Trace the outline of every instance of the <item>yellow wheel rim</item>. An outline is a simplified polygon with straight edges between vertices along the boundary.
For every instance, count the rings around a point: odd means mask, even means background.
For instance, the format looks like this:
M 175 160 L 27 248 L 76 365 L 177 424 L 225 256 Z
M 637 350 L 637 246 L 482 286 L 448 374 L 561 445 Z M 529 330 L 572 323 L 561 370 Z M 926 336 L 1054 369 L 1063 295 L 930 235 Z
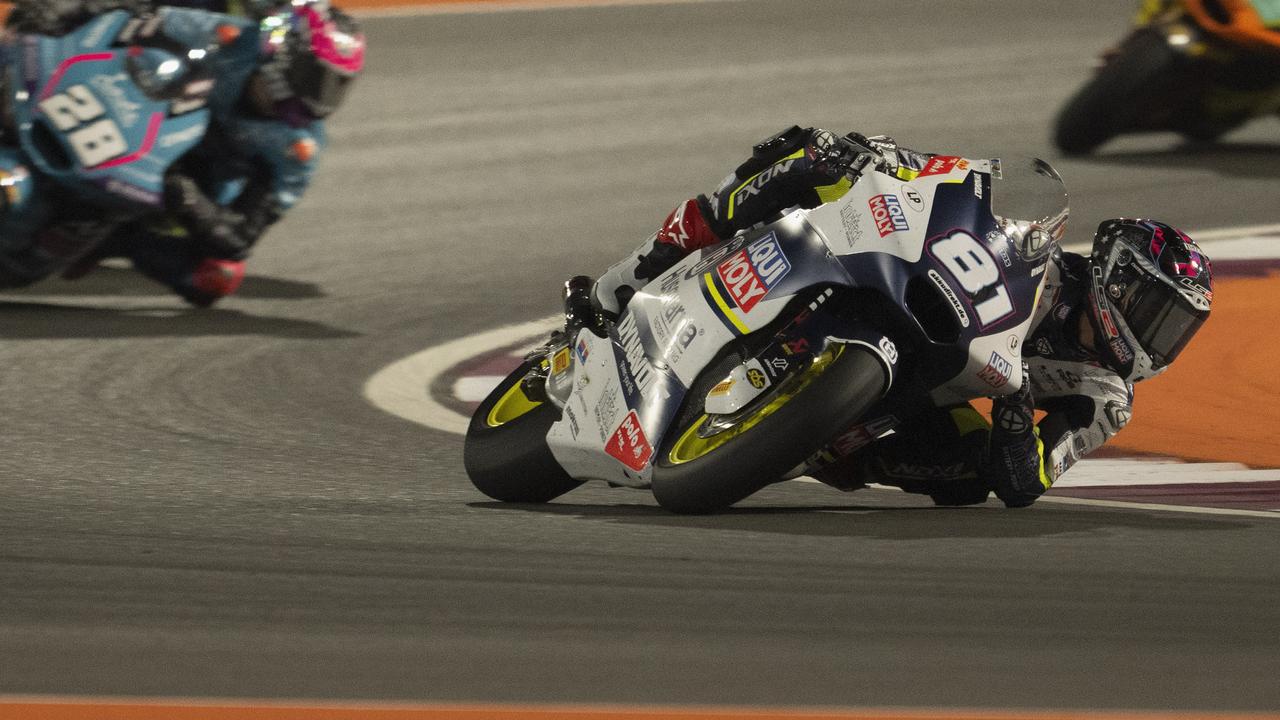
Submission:
M 521 382 L 517 379 L 494 405 L 488 414 L 486 420 L 488 427 L 494 428 L 499 427 L 523 416 L 543 403 L 530 400 L 525 394 L 521 386 Z
M 843 346 L 837 345 L 815 359 L 812 365 L 788 388 L 734 426 L 708 437 L 699 437 L 698 430 L 708 418 L 705 414 L 697 417 L 672 446 L 667 456 L 668 464 L 677 465 L 698 459 L 720 448 L 736 437 L 751 429 L 785 405 L 830 366 L 833 361 L 843 353 Z

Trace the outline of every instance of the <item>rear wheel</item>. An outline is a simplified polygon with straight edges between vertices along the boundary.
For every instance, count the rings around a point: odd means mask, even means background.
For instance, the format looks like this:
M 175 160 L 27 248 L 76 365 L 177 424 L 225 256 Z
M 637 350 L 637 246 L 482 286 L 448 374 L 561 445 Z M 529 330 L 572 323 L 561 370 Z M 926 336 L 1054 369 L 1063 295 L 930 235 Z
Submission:
M 731 421 L 722 416 L 710 417 L 702 411 L 707 390 L 724 375 L 703 375 L 689 394 L 687 402 L 660 448 L 652 479 L 652 491 L 659 504 L 672 512 L 702 514 L 724 509 L 772 483 L 805 460 L 833 436 L 861 417 L 883 394 L 889 381 L 883 364 L 867 350 L 855 345 L 835 345 L 821 356 L 806 371 L 784 382 Z
M 529 398 L 520 383 L 534 366 L 533 360 L 523 364 L 503 380 L 473 414 L 464 443 L 464 466 L 474 486 L 488 497 L 504 502 L 523 503 L 541 503 L 549 501 L 581 485 L 582 481 L 571 478 L 556 461 L 546 443 L 546 435 L 560 415 L 555 406 Z
M 1140 117 L 1163 109 L 1159 101 L 1169 84 L 1176 81 L 1175 72 L 1181 57 L 1172 50 L 1162 34 L 1152 29 L 1136 33 L 1126 40 L 1115 55 L 1066 104 L 1059 113 L 1055 126 L 1054 142 L 1062 152 L 1069 155 L 1086 155 L 1116 135 L 1139 129 L 1156 129 L 1142 126 Z

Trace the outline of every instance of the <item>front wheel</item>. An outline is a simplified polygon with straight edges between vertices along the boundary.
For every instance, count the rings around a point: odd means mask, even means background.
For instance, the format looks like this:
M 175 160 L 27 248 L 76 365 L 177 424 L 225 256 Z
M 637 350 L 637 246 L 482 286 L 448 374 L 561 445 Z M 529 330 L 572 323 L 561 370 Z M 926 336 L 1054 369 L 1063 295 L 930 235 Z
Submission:
M 559 412 L 548 403 L 529 399 L 520 383 L 533 368 L 533 361 L 527 361 L 505 378 L 473 414 L 464 443 L 464 466 L 474 486 L 488 497 L 502 502 L 523 503 L 545 503 L 583 484 L 571 478 L 556 461 L 546 443 L 546 437 L 553 423 L 559 419 Z
M 859 419 L 888 389 L 887 369 L 871 352 L 857 345 L 833 345 L 803 373 L 780 384 L 773 393 L 759 401 L 751 411 L 727 424 L 703 413 L 707 377 L 694 385 L 704 392 L 690 392 L 688 402 L 662 444 L 652 475 L 652 492 L 663 508 L 677 513 L 704 514 L 726 508 L 774 482 L 809 457 L 836 434 Z

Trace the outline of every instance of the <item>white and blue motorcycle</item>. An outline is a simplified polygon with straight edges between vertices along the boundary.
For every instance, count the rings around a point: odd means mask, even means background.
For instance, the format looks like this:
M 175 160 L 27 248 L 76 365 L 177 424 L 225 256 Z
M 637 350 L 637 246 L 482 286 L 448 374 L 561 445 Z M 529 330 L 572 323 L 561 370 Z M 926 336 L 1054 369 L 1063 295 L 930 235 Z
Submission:
M 465 466 L 474 485 L 488 497 L 507 502 L 546 502 L 591 480 L 651 490 L 661 507 L 680 513 L 714 513 L 787 476 L 883 400 L 895 404 L 904 416 L 921 403 L 949 404 L 1016 391 L 1022 384 L 1021 347 L 1044 283 L 1045 267 L 1066 223 L 1066 193 L 1059 175 L 1044 161 L 981 160 L 938 156 L 909 182 L 875 171 L 859 172 L 845 197 L 811 210 L 798 209 L 689 256 L 637 292 L 615 323 L 600 334 L 580 328 L 526 360 L 487 397 L 472 417 L 465 444 Z

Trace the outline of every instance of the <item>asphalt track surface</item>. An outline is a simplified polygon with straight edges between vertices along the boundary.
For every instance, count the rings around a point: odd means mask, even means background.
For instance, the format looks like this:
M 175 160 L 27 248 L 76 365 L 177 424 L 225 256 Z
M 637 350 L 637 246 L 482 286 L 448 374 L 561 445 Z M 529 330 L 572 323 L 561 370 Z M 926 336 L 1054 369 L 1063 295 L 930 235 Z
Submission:
M 0 481 L 0 694 L 348 698 L 537 703 L 1280 710 L 1280 521 L 1045 504 L 1018 513 L 991 507 L 940 511 L 894 491 L 841 494 L 814 485 L 776 486 L 723 516 L 678 518 L 661 512 L 644 492 L 585 488 L 545 507 L 505 507 L 483 500 L 463 476 L 459 437 L 422 429 L 365 404 L 360 388 L 378 368 L 436 343 L 555 311 L 557 284 L 569 274 L 597 272 L 647 234 L 677 200 L 711 187 L 759 139 L 793 122 L 895 134 L 906 143 L 944 152 L 1045 154 L 1053 109 L 1087 75 L 1092 56 L 1120 34 L 1128 4 L 1031 0 L 726 2 L 369 19 L 371 70 L 332 127 L 333 146 L 311 195 L 257 252 L 242 294 L 211 311 L 190 311 L 126 271 L 108 269 L 76 284 L 57 281 L 0 297 L 4 426 Z M 1098 218 L 1139 212 L 1197 229 L 1276 222 L 1280 124 L 1264 121 L 1207 150 L 1162 135 L 1117 143 L 1096 159 L 1058 163 L 1073 192 L 1074 239 L 1085 239 Z M 1187 443 L 1199 439 L 1188 408 Z

